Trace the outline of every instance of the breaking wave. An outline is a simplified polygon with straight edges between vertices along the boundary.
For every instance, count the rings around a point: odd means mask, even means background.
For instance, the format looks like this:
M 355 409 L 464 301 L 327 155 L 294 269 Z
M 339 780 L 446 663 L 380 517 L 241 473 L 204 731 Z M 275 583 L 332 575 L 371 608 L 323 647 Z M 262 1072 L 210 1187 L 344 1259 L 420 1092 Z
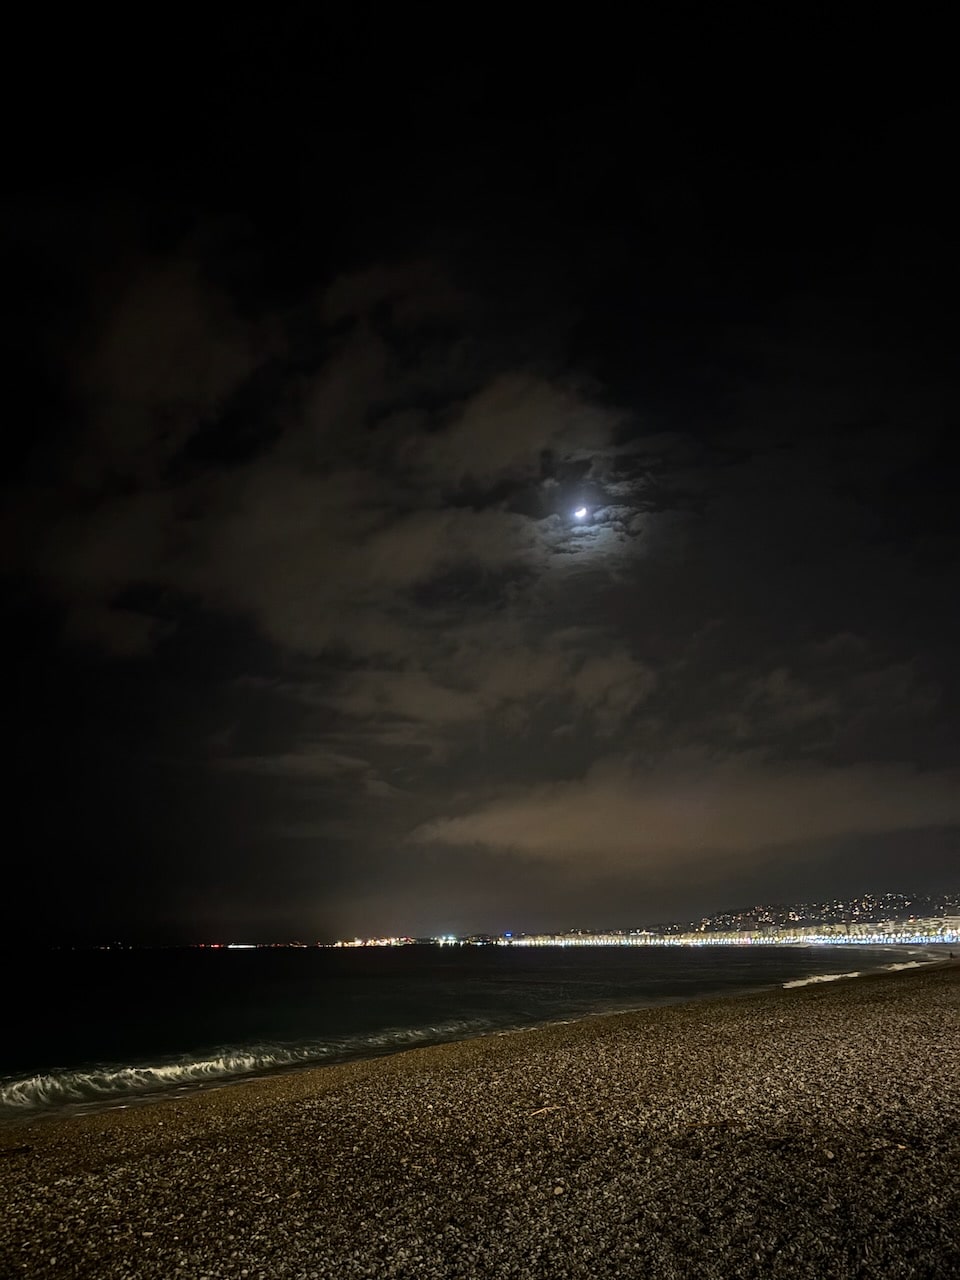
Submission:
M 470 1037 L 494 1029 L 487 1020 L 469 1019 L 416 1028 L 396 1028 L 357 1037 L 302 1042 L 294 1044 L 259 1044 L 234 1048 L 220 1048 L 198 1057 L 184 1055 L 152 1064 L 103 1064 L 0 1081 L 0 1118 L 55 1109 L 93 1109 L 149 1097 L 228 1083 L 232 1080 L 394 1052 L 406 1048 Z
M 837 981 L 837 980 L 857 978 L 862 975 L 862 971 L 851 971 L 842 973 L 813 975 L 789 981 L 782 984 L 784 989 L 802 987 L 810 984 Z
M 784 982 L 782 985 L 784 989 L 802 987 L 810 984 L 857 978 L 863 976 L 865 972 L 894 972 L 922 967 L 942 961 L 942 956 L 935 953 L 925 953 L 923 959 L 915 959 L 883 965 L 878 969 L 866 971 L 857 971 L 812 975 Z

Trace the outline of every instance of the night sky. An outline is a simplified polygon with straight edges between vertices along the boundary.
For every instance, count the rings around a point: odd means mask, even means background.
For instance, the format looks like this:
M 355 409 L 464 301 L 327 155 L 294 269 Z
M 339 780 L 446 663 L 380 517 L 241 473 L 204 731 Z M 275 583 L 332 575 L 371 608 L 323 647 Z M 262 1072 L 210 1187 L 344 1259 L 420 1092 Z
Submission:
M 661 33 L 509 32 L 465 10 L 444 30 L 358 21 L 318 27 L 310 9 L 204 28 L 167 14 L 168 31 L 21 33 L 5 119 L 15 122 L 2 174 L 5 385 L 2 566 L 5 649 L 4 936 L 177 942 L 646 924 L 728 906 L 870 890 L 947 890 L 960 882 L 960 608 L 958 604 L 956 238 L 950 110 L 935 69 L 853 56 L 832 37 L 787 66 L 788 32 L 751 33 L 767 53 L 731 62 L 661 46 Z

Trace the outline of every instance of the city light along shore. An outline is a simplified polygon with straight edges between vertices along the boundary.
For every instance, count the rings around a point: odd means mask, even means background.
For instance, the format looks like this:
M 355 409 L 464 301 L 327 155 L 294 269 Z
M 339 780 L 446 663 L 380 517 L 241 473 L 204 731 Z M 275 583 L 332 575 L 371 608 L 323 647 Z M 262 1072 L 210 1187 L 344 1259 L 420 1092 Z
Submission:
M 340 948 L 409 946 L 414 945 L 538 947 L 694 947 L 717 946 L 854 945 L 960 945 L 960 915 L 900 921 L 896 920 L 858 924 L 833 924 L 791 929 L 770 927 L 721 931 L 692 931 L 672 933 L 644 930 L 576 930 L 556 932 L 456 936 L 452 934 L 421 938 L 407 937 L 356 938 L 325 945 Z

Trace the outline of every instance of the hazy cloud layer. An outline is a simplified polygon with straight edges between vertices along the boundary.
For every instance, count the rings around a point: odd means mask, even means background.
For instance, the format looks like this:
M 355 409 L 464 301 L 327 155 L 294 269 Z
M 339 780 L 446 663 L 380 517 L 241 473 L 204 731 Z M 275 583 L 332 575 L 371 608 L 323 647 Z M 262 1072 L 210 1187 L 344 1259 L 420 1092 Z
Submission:
M 593 856 L 639 870 L 664 858 L 774 852 L 781 846 L 804 845 L 837 838 L 960 824 L 960 769 L 921 774 L 908 765 L 825 767 L 821 765 L 779 765 L 753 758 L 732 756 L 724 759 L 667 759 L 648 767 L 601 759 L 582 780 L 552 784 L 485 804 L 469 814 L 429 822 L 412 833 L 411 839 L 448 845 L 477 845 L 504 850 L 518 850 L 548 859 L 575 859 L 589 876 Z

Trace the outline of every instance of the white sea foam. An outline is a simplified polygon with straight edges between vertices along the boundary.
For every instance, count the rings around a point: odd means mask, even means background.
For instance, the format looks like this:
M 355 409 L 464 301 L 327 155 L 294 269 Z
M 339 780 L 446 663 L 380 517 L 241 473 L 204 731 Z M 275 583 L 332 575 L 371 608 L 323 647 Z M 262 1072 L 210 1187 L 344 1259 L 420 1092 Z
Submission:
M 850 979 L 863 976 L 865 970 L 840 973 L 813 975 L 783 983 L 783 988 L 796 988 L 815 983 L 828 982 L 845 979 Z M 934 954 L 920 960 L 912 960 L 890 963 L 873 972 L 894 972 L 923 967 L 933 963 L 937 963 L 940 957 Z
M 109 1064 L 0 1081 L 0 1115 L 86 1104 L 107 1105 L 111 1099 L 149 1095 L 199 1087 L 300 1066 L 307 1066 L 466 1037 L 491 1029 L 485 1020 L 458 1020 L 417 1028 L 393 1028 L 363 1036 L 288 1044 L 261 1044 L 214 1051 L 207 1056 L 194 1058 L 182 1057 L 155 1064 L 125 1065 Z
M 860 970 L 842 973 L 813 975 L 783 983 L 783 989 L 802 987 L 811 984 L 856 978 L 862 975 Z

